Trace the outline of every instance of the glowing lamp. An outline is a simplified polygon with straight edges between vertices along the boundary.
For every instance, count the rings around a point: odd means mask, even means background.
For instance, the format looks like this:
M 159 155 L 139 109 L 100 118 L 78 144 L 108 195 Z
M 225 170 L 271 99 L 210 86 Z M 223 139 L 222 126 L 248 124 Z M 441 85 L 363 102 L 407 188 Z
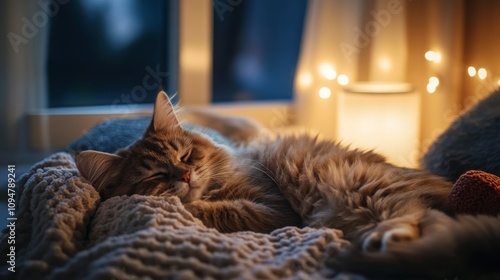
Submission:
M 343 91 L 339 93 L 337 135 L 339 140 L 346 144 L 351 144 L 351 147 L 366 149 L 373 149 L 387 157 L 390 162 L 403 166 L 416 166 L 416 156 L 418 150 L 419 130 L 420 98 L 411 85 L 404 83 L 356 83 L 345 87 Z

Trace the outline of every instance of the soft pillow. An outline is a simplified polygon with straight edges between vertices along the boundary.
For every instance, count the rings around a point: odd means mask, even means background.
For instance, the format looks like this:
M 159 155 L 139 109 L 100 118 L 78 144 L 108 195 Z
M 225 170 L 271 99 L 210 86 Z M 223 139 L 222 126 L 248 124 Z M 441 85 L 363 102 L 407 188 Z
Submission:
M 143 135 L 151 121 L 151 117 L 139 117 L 137 118 L 133 118 L 111 119 L 101 122 L 96 125 L 84 135 L 71 143 L 66 147 L 66 151 L 71 152 L 78 152 L 86 150 L 96 150 L 109 153 L 113 153 L 117 150 L 125 147 L 133 143 Z
M 500 176 L 500 91 L 495 91 L 458 118 L 450 126 L 431 146 L 422 158 L 421 162 L 422 166 L 428 168 L 431 172 L 448 178 L 454 182 L 458 179 L 460 175 L 470 170 L 480 170 Z

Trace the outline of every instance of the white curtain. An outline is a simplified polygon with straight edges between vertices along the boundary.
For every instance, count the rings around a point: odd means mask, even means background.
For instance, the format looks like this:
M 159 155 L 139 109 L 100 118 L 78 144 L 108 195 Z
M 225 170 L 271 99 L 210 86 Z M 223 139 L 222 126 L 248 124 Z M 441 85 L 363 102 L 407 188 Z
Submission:
M 420 153 L 451 121 L 446 116 L 456 114 L 461 104 L 460 81 L 463 73 L 461 57 L 463 51 L 462 42 L 464 27 L 464 1 L 448 0 L 422 0 L 418 1 L 388 0 L 365 1 L 361 0 L 311 0 L 309 4 L 305 26 L 301 54 L 296 76 L 296 106 L 297 124 L 313 131 L 319 131 L 329 138 L 336 138 L 336 130 L 338 93 L 344 88 L 339 83 L 338 76 L 344 73 L 349 79 L 349 83 L 366 81 L 379 82 L 401 82 L 410 83 L 419 94 L 421 103 L 420 122 Z M 440 82 L 435 92 L 431 94 L 426 91 L 429 78 L 436 76 Z M 429 50 L 440 54 L 441 58 L 439 62 L 427 61 L 424 55 Z M 331 91 L 330 97 L 325 99 L 320 91 L 325 87 Z M 325 69 L 337 75 L 333 80 L 325 74 Z

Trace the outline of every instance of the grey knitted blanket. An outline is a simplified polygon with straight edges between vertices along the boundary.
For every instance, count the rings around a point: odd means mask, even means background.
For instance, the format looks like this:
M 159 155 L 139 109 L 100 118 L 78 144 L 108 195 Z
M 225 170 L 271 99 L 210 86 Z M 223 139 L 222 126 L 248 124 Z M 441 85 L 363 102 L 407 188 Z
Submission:
M 17 279 L 233 279 L 286 279 L 359 278 L 355 276 L 339 273 L 324 267 L 324 260 L 329 256 L 337 254 L 348 245 L 338 230 L 286 227 L 267 234 L 248 232 L 224 234 L 205 226 L 185 210 L 177 198 L 142 196 L 116 197 L 101 203 L 97 192 L 79 174 L 72 157 L 66 153 L 57 153 L 37 164 L 18 181 L 16 214 L 15 272 L 8 271 L 9 264 L 1 262 L 1 276 Z M 9 231 L 5 228 L 0 239 L 0 246 L 3 256 L 9 254 L 10 246 L 8 242 Z

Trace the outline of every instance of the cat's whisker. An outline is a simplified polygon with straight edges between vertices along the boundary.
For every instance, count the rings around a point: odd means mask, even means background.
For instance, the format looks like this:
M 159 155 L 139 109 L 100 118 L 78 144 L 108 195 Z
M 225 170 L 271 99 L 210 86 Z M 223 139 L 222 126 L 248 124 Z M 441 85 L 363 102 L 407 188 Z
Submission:
M 272 171 L 270 170 L 260 162 L 253 160 L 253 162 L 261 166 L 261 168 L 260 168 L 256 166 L 249 166 L 252 168 L 262 172 L 265 175 L 274 182 L 276 186 L 279 186 L 278 182 L 276 180 Z

